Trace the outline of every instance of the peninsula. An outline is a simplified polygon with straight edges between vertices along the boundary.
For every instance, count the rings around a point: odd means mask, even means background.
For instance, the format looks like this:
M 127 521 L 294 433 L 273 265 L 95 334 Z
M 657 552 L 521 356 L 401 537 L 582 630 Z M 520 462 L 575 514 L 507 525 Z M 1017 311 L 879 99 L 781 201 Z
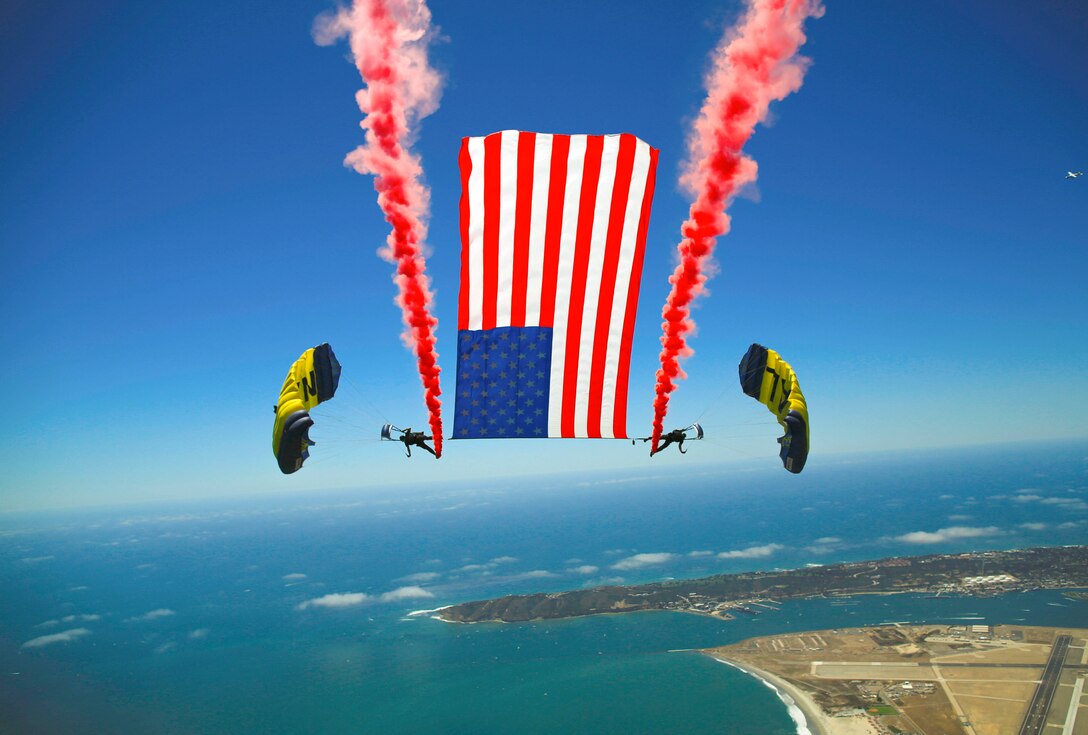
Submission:
M 518 622 L 648 610 L 670 610 L 730 618 L 738 614 L 753 614 L 791 598 L 846 596 L 870 593 L 923 593 L 989 596 L 1015 591 L 1088 587 L 1088 545 L 909 557 L 893 557 L 880 560 L 808 567 L 792 570 L 725 574 L 696 579 L 676 580 L 633 586 L 607 586 L 562 592 L 514 595 L 453 605 L 436 612 L 440 618 L 450 622 Z

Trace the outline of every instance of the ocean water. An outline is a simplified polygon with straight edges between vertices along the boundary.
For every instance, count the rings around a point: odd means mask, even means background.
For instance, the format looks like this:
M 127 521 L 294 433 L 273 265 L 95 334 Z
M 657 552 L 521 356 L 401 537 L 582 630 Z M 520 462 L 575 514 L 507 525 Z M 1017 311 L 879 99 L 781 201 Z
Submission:
M 754 635 L 900 621 L 1088 625 L 1088 604 L 1045 591 L 989 598 L 902 596 L 790 601 L 778 611 L 726 622 L 693 615 L 656 612 L 510 625 L 451 625 L 409 611 L 515 592 L 567 589 L 606 582 L 635 582 L 913 554 L 1088 542 L 1088 443 L 1067 443 L 869 457 L 814 464 L 800 477 L 739 464 L 656 479 L 592 476 L 541 479 L 537 485 L 493 483 L 382 493 L 362 492 L 0 517 L 0 733 L 716 733 L 792 735 L 798 727 L 774 692 L 745 674 L 684 649 L 726 644 Z

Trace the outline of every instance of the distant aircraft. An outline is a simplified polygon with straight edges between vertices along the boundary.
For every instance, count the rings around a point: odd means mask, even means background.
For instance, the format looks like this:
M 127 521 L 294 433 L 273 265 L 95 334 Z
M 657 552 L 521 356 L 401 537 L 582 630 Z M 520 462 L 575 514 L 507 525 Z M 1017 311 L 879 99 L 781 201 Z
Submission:
M 1083 175 L 1083 172 L 1076 172 L 1068 171 L 1065 179 L 1074 179 L 1079 177 Z

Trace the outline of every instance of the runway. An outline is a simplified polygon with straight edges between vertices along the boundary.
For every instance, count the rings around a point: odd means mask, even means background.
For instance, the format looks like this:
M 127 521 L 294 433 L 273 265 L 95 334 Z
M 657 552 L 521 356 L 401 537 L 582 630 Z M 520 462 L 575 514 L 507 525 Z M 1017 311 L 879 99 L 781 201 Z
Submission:
M 1041 735 L 1046 724 L 1046 720 L 1063 667 L 1065 657 L 1071 641 L 1071 636 L 1067 635 L 1057 636 L 1039 684 L 1030 702 L 1018 735 Z

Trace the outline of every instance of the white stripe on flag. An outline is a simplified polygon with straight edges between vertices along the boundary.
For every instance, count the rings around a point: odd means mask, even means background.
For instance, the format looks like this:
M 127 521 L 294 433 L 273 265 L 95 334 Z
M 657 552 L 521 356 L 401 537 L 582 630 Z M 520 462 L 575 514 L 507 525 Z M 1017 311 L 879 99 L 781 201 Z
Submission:
M 525 326 L 540 326 L 540 310 L 543 284 L 544 250 L 550 177 L 550 164 L 553 136 L 549 134 L 537 134 L 535 145 L 531 218 L 530 228 Z
M 612 194 L 615 180 L 620 137 L 617 135 L 604 136 L 600 173 L 594 206 L 585 294 L 583 305 L 581 333 L 579 343 L 577 374 L 566 378 L 576 380 L 574 415 L 574 436 L 579 437 L 588 437 L 588 415 L 591 374 L 599 297 L 600 293 Z
M 603 379 L 601 422 L 601 437 L 614 437 L 614 422 L 618 372 L 623 328 L 625 320 L 630 281 L 636 249 L 637 234 L 650 166 L 650 147 L 639 139 L 636 143 L 629 195 L 627 199 L 622 231 L 620 255 L 615 276 L 616 280 L 608 337 L 607 350 Z
M 484 139 L 480 137 L 469 138 L 469 154 L 472 165 L 468 183 L 469 210 L 468 245 L 469 274 L 468 283 L 461 286 L 469 289 L 469 309 L 468 330 L 482 330 L 483 300 L 484 295 L 483 278 L 483 246 L 484 200 Z
M 500 155 L 500 207 L 498 241 L 498 271 L 496 309 L 496 327 L 509 327 L 511 323 L 511 313 L 513 293 L 513 272 L 514 236 L 517 200 L 517 165 L 519 132 L 510 130 L 501 132 Z
M 559 263 L 553 324 L 550 386 L 548 416 L 548 436 L 561 436 L 561 429 L 567 326 L 580 197 L 587 143 L 587 135 L 571 135 L 570 142 L 559 257 Z

